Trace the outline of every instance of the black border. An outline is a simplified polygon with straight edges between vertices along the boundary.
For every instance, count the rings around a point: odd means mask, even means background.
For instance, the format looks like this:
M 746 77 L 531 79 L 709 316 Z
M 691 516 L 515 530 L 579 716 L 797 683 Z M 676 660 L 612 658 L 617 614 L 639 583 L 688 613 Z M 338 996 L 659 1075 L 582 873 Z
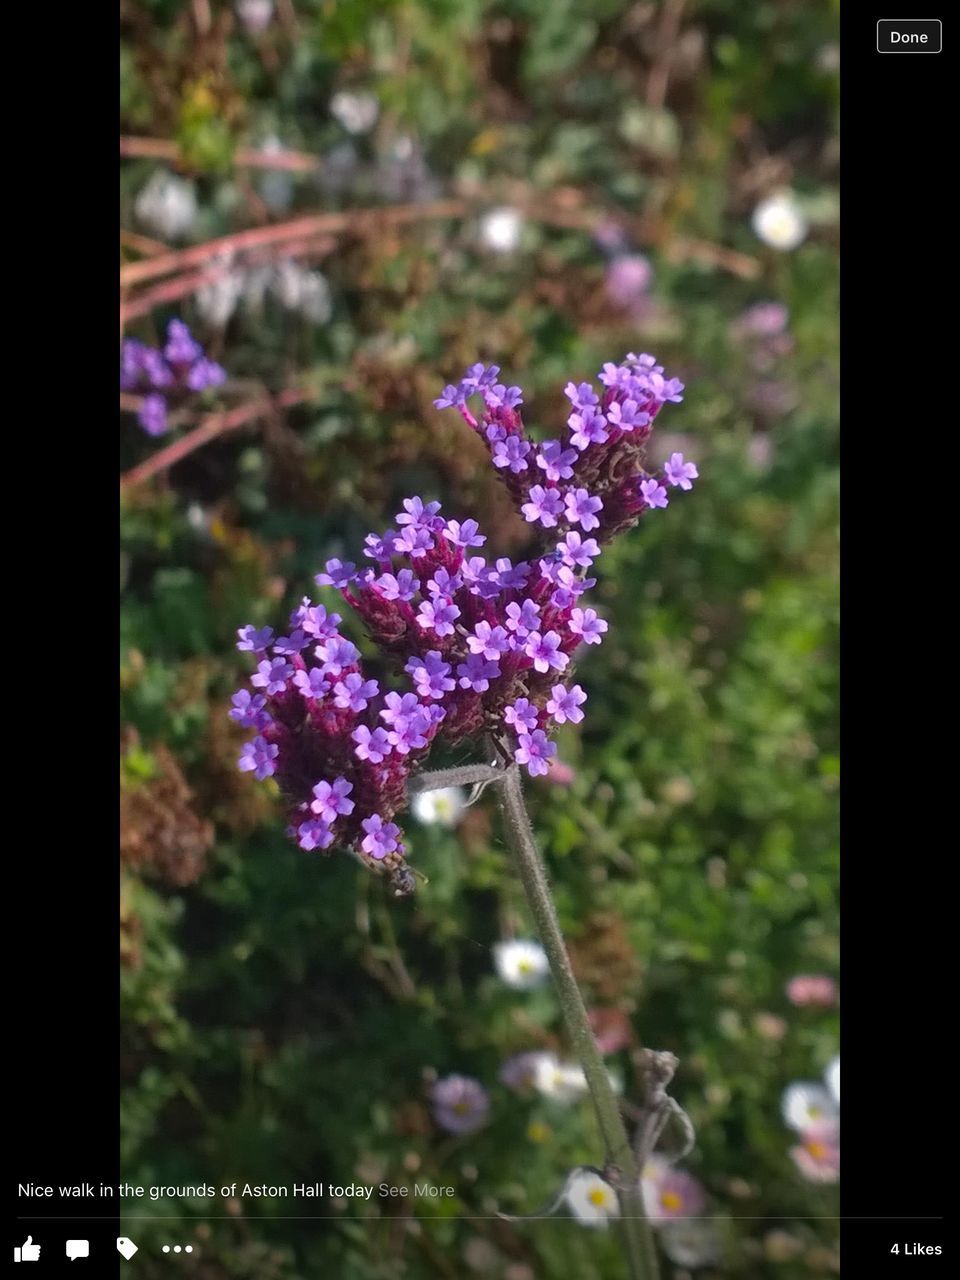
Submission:
M 951 1110 L 954 1090 L 946 1037 L 953 1023 L 946 957 L 953 903 L 945 888 L 953 790 L 944 743 L 952 637 L 941 602 L 947 600 L 949 489 L 924 480 L 921 460 L 934 458 L 948 476 L 952 346 L 949 273 L 955 256 L 956 220 L 950 198 L 952 15 L 930 3 L 897 3 L 881 9 L 848 3 L 841 7 L 842 243 L 842 714 L 844 774 L 841 823 L 843 1132 L 841 1266 L 848 1277 L 938 1272 L 953 1253 L 949 1174 L 939 1170 L 950 1147 L 942 1117 Z M 947 29 L 941 54 L 891 57 L 876 51 L 878 19 L 940 17 Z M 905 1254 L 906 1244 L 941 1245 L 940 1255 Z

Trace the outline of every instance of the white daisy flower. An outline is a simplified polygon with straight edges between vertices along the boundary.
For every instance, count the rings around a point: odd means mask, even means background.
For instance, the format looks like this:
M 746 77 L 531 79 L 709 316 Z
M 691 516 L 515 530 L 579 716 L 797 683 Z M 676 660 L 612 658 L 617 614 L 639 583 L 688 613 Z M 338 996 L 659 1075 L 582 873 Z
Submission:
M 411 807 L 414 817 L 419 821 L 426 824 L 435 824 L 451 828 L 456 826 L 466 805 L 466 795 L 461 787 L 449 787 L 420 793 L 414 797 Z
M 566 1105 L 576 1102 L 589 1091 L 584 1071 L 578 1064 L 561 1062 L 554 1054 L 546 1052 L 538 1055 L 535 1065 L 533 1084 L 539 1093 L 550 1100 Z
M 513 940 L 496 944 L 493 949 L 495 966 L 498 974 L 506 985 L 516 990 L 529 990 L 541 985 L 546 979 L 549 972 L 549 965 L 545 951 L 538 942 L 530 940 Z
M 502 207 L 487 212 L 480 220 L 480 235 L 485 247 L 499 253 L 509 253 L 516 249 L 519 243 L 524 223 L 523 217 L 518 210 L 508 207 Z
M 833 1099 L 838 1108 L 840 1104 L 840 1058 L 838 1054 L 827 1066 L 824 1077 L 828 1088 Z
M 375 124 L 379 114 L 379 102 L 371 93 L 339 91 L 330 100 L 330 112 L 348 133 L 355 135 L 367 133 Z
M 597 1174 L 585 1169 L 573 1174 L 568 1182 L 564 1197 L 568 1206 L 579 1222 L 588 1227 L 606 1227 L 610 1219 L 619 1217 L 619 1206 L 616 1194 L 612 1186 Z
M 136 216 L 143 225 L 155 235 L 164 240 L 175 240 L 183 237 L 192 229 L 197 213 L 197 200 L 193 184 L 165 170 L 156 170 L 137 197 L 135 204 Z
M 808 223 L 791 191 L 782 191 L 772 195 L 760 203 L 755 209 L 752 216 L 752 226 L 757 236 L 768 246 L 783 251 L 795 249 L 807 236 Z
M 837 1118 L 837 1108 L 831 1095 L 826 1088 L 818 1083 L 810 1082 L 795 1082 L 787 1087 L 782 1097 L 782 1115 L 787 1126 L 797 1132 L 804 1132 L 834 1123 Z

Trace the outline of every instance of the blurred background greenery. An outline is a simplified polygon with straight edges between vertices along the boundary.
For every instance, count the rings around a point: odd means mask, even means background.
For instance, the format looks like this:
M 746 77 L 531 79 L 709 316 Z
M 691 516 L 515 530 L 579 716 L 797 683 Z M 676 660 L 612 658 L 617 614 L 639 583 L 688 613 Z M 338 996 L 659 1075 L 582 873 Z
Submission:
M 625 1013 L 635 1039 L 680 1056 L 675 1092 L 697 1125 L 698 1145 L 685 1165 L 706 1187 L 720 1254 L 697 1274 L 795 1278 L 838 1271 L 835 1186 L 808 1183 L 793 1162 L 779 1099 L 791 1080 L 817 1079 L 838 1048 L 836 1009 L 793 1006 L 785 988 L 796 973 L 837 974 L 837 6 L 824 0 L 679 0 L 630 4 L 620 0 L 121 0 L 121 204 L 125 333 L 155 344 L 172 316 L 186 320 L 230 379 L 185 409 L 167 437 L 150 440 L 128 412 L 122 418 L 122 1177 L 139 1184 L 350 1182 L 453 1185 L 455 1197 L 438 1203 L 171 1199 L 143 1209 L 165 1221 L 127 1220 L 138 1242 L 195 1241 L 183 1274 L 237 1280 L 283 1277 L 612 1277 L 621 1274 L 613 1237 L 562 1219 L 510 1225 L 496 1212 L 532 1213 L 555 1193 L 570 1166 L 601 1158 L 589 1107 L 516 1096 L 497 1081 L 511 1053 L 564 1046 L 552 995 L 511 991 L 494 974 L 491 945 L 531 928 L 486 800 L 449 825 L 405 817 L 411 860 L 429 879 L 403 903 L 349 859 L 306 856 L 287 840 L 270 790 L 235 770 L 242 736 L 225 714 L 246 667 L 234 648 L 236 627 L 282 621 L 329 555 L 358 553 L 365 532 L 389 525 L 402 497 L 417 492 L 480 520 L 501 555 L 520 549 L 524 534 L 469 432 L 430 401 L 474 359 L 493 360 L 526 391 L 525 419 L 555 435 L 565 416 L 562 388 L 630 350 L 651 350 L 688 389 L 658 420 L 656 455 L 680 446 L 700 464 L 699 486 L 603 554 L 594 600 L 611 629 L 579 669 L 590 698 L 587 720 L 559 737 L 573 780 L 527 787 L 579 976 L 593 1006 Z M 476 1077 L 492 1094 L 490 1123 L 459 1139 L 438 1131 L 427 1104 L 430 1079 L 454 1072 Z M 164 449 L 212 421 L 209 441 L 172 460 Z M 672 1251 L 664 1271 L 679 1278 L 705 1260 Z M 630 1094 L 629 1052 L 610 1056 Z

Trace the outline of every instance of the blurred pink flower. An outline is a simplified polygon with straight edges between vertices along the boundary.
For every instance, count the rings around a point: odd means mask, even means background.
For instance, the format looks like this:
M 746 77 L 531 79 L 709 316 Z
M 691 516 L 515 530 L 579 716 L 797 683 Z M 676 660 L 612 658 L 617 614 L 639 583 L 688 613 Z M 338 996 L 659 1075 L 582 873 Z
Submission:
M 800 1144 L 790 1149 L 790 1155 L 801 1174 L 807 1181 L 823 1183 L 836 1183 L 839 1177 L 840 1152 L 838 1131 L 834 1125 L 823 1125 L 805 1131 Z
M 614 258 L 607 270 L 605 285 L 608 295 L 614 303 L 623 308 L 630 308 L 640 301 L 644 299 L 653 277 L 653 270 L 647 258 L 640 254 L 629 254 Z
M 824 1008 L 836 1006 L 838 998 L 838 989 L 833 979 L 826 975 L 797 975 L 787 984 L 786 993 L 791 1003 L 798 1007 L 819 1007 Z
M 619 1009 L 598 1007 L 590 1010 L 588 1016 L 598 1049 L 602 1054 L 607 1055 L 617 1052 L 627 1046 L 631 1039 L 631 1029 L 629 1021 L 625 1014 Z
M 555 757 L 548 761 L 548 768 L 543 780 L 557 786 L 570 786 L 577 775 L 573 766 Z
M 705 1192 L 698 1180 L 688 1173 L 674 1168 L 658 1157 L 652 1157 L 645 1166 L 641 1178 L 641 1187 L 646 1213 L 653 1223 L 680 1218 L 695 1217 L 704 1210 L 706 1202 Z

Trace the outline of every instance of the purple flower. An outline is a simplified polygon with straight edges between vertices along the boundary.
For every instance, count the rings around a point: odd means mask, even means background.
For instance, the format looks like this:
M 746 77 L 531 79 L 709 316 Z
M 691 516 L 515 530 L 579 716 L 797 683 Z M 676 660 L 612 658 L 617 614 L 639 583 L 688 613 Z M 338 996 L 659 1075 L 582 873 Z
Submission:
M 385 706 L 379 714 L 386 724 L 395 728 L 401 727 L 421 710 L 421 705 L 416 696 L 411 693 L 400 694 L 391 690 L 384 698 Z
M 533 448 L 530 442 L 522 439 L 518 436 L 512 435 L 494 445 L 492 461 L 494 466 L 501 468 L 508 467 L 511 472 L 515 474 L 528 469 L 527 458 Z
M 556 481 L 573 478 L 573 468 L 579 456 L 577 449 L 564 449 L 558 440 L 549 440 L 542 445 L 536 457 L 537 465 L 544 470 L 548 480 Z
M 451 407 L 458 407 L 464 403 L 465 397 L 460 387 L 449 384 L 444 388 L 440 397 L 436 398 L 433 402 L 434 406 L 440 410 Z
M 364 556 L 379 561 L 387 561 L 396 549 L 397 534 L 395 530 L 388 530 L 382 535 L 371 533 L 364 539 Z
M 439 706 L 421 707 L 412 713 L 397 719 L 388 734 L 388 738 L 396 754 L 403 756 L 414 750 L 422 749 L 428 742 L 428 734 L 436 722 L 434 718 L 438 713 L 441 720 L 445 713 Z
M 422 699 L 441 699 L 443 695 L 456 687 L 456 681 L 450 677 L 451 666 L 443 660 L 442 655 L 436 650 L 426 652 L 423 658 L 415 656 L 409 660 L 404 669 L 413 679 L 417 687 L 417 694 Z
M 411 498 L 403 500 L 404 511 L 396 516 L 397 523 L 402 526 L 406 525 L 421 528 L 431 529 L 432 518 L 441 510 L 441 505 L 437 500 L 426 505 L 416 496 Z
M 594 513 L 604 508 L 601 498 L 591 496 L 585 488 L 567 489 L 564 500 L 566 518 L 572 524 L 580 524 L 585 531 L 597 528 L 601 524 Z
M 536 729 L 539 722 L 539 717 L 537 709 L 527 698 L 520 698 L 515 702 L 506 706 L 504 712 L 504 720 L 506 724 L 512 726 L 519 735 Z
M 468 369 L 463 378 L 460 385 L 463 390 L 476 391 L 492 386 L 495 382 L 500 370 L 499 366 L 493 365 L 486 367 L 481 363 L 476 363 Z
M 546 705 L 546 710 L 559 725 L 568 721 L 572 723 L 578 723 L 583 720 L 584 714 L 580 707 L 582 703 L 586 701 L 587 696 L 579 684 L 575 684 L 568 689 L 560 683 L 552 687 L 551 696 Z
M 174 375 L 165 360 L 161 352 L 153 348 L 145 347 L 141 356 L 143 372 L 148 383 L 154 390 L 161 390 L 172 387 L 174 380 Z
M 464 548 L 475 546 L 481 546 L 486 540 L 485 536 L 478 533 L 478 524 L 476 520 L 468 519 L 461 523 L 455 520 L 448 521 L 446 527 L 443 531 L 444 536 L 457 546 Z
M 352 732 L 351 737 L 356 744 L 355 753 L 359 759 L 368 761 L 373 764 L 379 764 L 391 752 L 392 748 L 386 731 L 378 726 L 372 731 L 366 726 L 361 725 Z
M 430 530 L 424 527 L 411 524 L 405 528 L 395 541 L 395 550 L 399 553 L 405 553 L 415 560 L 421 557 L 434 548 L 434 539 Z
M 251 678 L 251 683 L 256 687 L 263 688 L 268 696 L 280 693 L 286 688 L 286 682 L 294 673 L 294 667 L 282 657 L 278 657 L 271 660 L 264 659 L 258 665 L 258 670 Z
M 350 562 L 344 562 L 339 559 L 335 558 L 327 561 L 325 567 L 325 572 L 318 574 L 315 579 L 318 585 L 331 585 L 343 590 L 356 578 L 356 565 Z
M 300 653 L 308 642 L 305 632 L 301 629 L 295 629 L 289 637 L 279 637 L 274 644 L 274 653 L 289 656 Z
M 565 386 L 564 393 L 577 410 L 589 407 L 595 406 L 599 403 L 597 395 L 591 384 L 584 382 L 576 385 L 571 381 Z
M 327 823 L 320 819 L 313 818 L 304 822 L 297 827 L 298 843 L 301 848 L 307 851 L 311 851 L 317 848 L 328 848 L 333 842 L 334 838 L 333 833 Z
M 261 695 L 251 695 L 247 689 L 241 689 L 232 696 L 233 706 L 229 713 L 229 717 L 245 728 L 252 728 L 263 729 L 271 720 L 269 714 L 264 710 L 266 699 Z
M 609 423 L 624 430 L 631 430 L 637 427 L 647 426 L 650 421 L 649 413 L 640 409 L 635 400 L 627 399 L 622 402 L 614 400 L 605 412 Z
M 253 741 L 245 744 L 238 762 L 238 767 L 243 771 L 254 771 L 256 779 L 261 781 L 275 773 L 276 766 L 274 762 L 280 750 L 276 744 L 268 743 L 263 737 L 258 735 Z
M 336 634 L 336 630 L 341 621 L 341 616 L 335 613 L 329 614 L 323 605 L 312 605 L 307 598 L 291 617 L 291 624 L 298 627 L 311 637 L 318 639 L 328 638 Z
M 570 612 L 569 629 L 575 634 L 581 636 L 582 640 L 589 644 L 601 644 L 601 634 L 608 630 L 608 623 L 597 615 L 593 609 L 589 608 L 585 609 L 575 608 Z
M 124 339 L 121 346 L 120 389 L 126 391 L 135 391 L 139 385 L 141 376 L 143 372 L 143 362 L 144 344 L 135 339 Z
M 514 1055 L 503 1063 L 498 1074 L 499 1081 L 510 1089 L 518 1091 L 526 1091 L 532 1088 L 536 1080 L 540 1063 L 543 1055 L 535 1050 Z
M 607 291 L 613 302 L 622 307 L 629 308 L 643 299 L 652 280 L 653 272 L 648 259 L 641 254 L 627 254 L 614 258 L 607 271 L 605 285 Z
M 310 805 L 311 811 L 331 826 L 341 814 L 345 816 L 353 812 L 355 806 L 354 801 L 348 798 L 353 788 L 353 784 L 342 776 L 335 779 L 333 783 L 322 780 L 313 787 L 313 799 Z
M 515 603 L 508 604 L 506 608 L 506 627 L 517 634 L 518 638 L 523 638 L 531 632 L 539 629 L 540 606 L 530 599 L 525 599 L 521 604 Z
M 221 385 L 226 381 L 227 374 L 224 368 L 219 364 L 204 357 L 200 357 L 190 370 L 187 376 L 187 385 L 190 390 L 199 393 L 209 388 Z
M 433 601 L 421 601 L 417 618 L 418 625 L 425 630 L 433 630 L 438 636 L 453 635 L 455 630 L 454 622 L 460 615 L 460 609 L 450 601 L 439 597 Z
M 496 384 L 486 389 L 484 393 L 485 402 L 489 408 L 496 408 L 500 407 L 513 409 L 522 404 L 522 389 L 518 386 L 507 387 L 502 384 Z
M 334 701 L 336 706 L 359 713 L 367 707 L 369 701 L 379 694 L 379 683 L 375 680 L 364 680 L 362 675 L 358 673 L 350 673 L 334 686 Z
M 526 522 L 539 522 L 545 527 L 549 528 L 557 525 L 559 515 L 563 514 L 564 504 L 563 497 L 557 489 L 535 485 L 528 492 L 529 501 L 520 507 Z
M 401 569 L 397 575 L 390 573 L 383 574 L 375 581 L 375 585 L 386 600 L 397 600 L 410 601 L 420 588 L 420 583 L 409 569 Z
M 608 438 L 608 433 L 606 429 L 606 420 L 603 414 L 597 409 L 588 406 L 580 411 L 570 415 L 568 422 L 571 432 L 570 443 L 576 447 L 581 452 L 593 443 L 604 443 Z
M 203 356 L 203 349 L 193 338 L 186 324 L 176 319 L 170 321 L 167 331 L 167 338 L 163 353 L 166 360 L 172 365 L 190 365 Z
M 399 839 L 400 831 L 396 824 L 390 823 L 384 823 L 382 817 L 375 813 L 362 821 L 361 825 L 366 834 L 361 843 L 362 850 L 375 859 L 380 860 L 400 847 Z
M 154 393 L 145 396 L 138 414 L 138 422 L 147 434 L 155 438 L 163 434 L 168 430 L 167 417 L 167 403 L 165 397 L 160 394 Z
M 485 437 L 490 444 L 494 444 L 506 440 L 507 436 L 507 432 L 505 428 L 498 423 L 489 423 L 486 427 L 484 433 Z
M 548 772 L 548 760 L 557 753 L 556 743 L 550 741 L 542 730 L 536 729 L 532 734 L 519 736 L 517 749 L 514 754 L 515 763 L 526 765 L 531 776 L 541 775 Z
M 480 621 L 476 626 L 473 634 L 467 636 L 467 646 L 472 654 L 477 654 L 494 661 L 511 647 L 511 639 L 504 627 L 500 626 L 492 627 L 487 621 Z
M 668 504 L 668 498 L 666 489 L 656 479 L 651 477 L 641 481 L 639 485 L 639 495 L 647 506 L 653 508 L 665 508 Z
M 323 639 L 314 649 L 316 657 L 321 661 L 324 673 L 333 677 L 339 676 L 344 669 L 355 664 L 360 656 L 357 647 L 341 636 L 336 635 Z
M 571 566 L 589 567 L 593 561 L 600 553 L 600 549 L 595 539 L 591 538 L 583 539 L 577 531 L 571 530 L 557 546 L 558 555 L 562 558 L 563 564 Z M 560 569 L 556 575 L 560 578 Z
M 699 473 L 696 464 L 692 462 L 685 462 L 683 453 L 674 452 L 664 467 L 664 473 L 669 485 L 679 487 L 683 490 L 690 490 L 694 479 L 698 478 Z
M 543 635 L 538 632 L 532 632 L 527 636 L 523 652 L 532 659 L 535 670 L 545 674 L 551 667 L 562 671 L 568 664 L 568 656 L 559 650 L 561 639 L 557 632 L 552 630 Z
M 304 698 L 323 699 L 329 690 L 329 682 L 325 674 L 320 668 L 315 667 L 308 670 L 301 669 L 295 672 L 293 679 L 294 685 Z
M 527 562 L 521 562 L 515 566 L 506 558 L 498 558 L 495 567 L 497 581 L 503 590 L 509 590 L 513 589 L 520 590 L 524 587 L 530 575 L 531 569 Z
M 486 1123 L 490 1108 L 489 1096 L 477 1080 L 459 1075 L 451 1075 L 437 1081 L 433 1087 L 431 1097 L 434 1118 L 439 1127 L 453 1134 L 467 1134 L 475 1131 Z
M 457 666 L 460 687 L 472 690 L 477 693 L 485 692 L 489 687 L 489 681 L 501 675 L 498 661 L 488 660 L 478 653 L 472 653 L 467 656 L 466 660 Z
M 265 652 L 272 640 L 274 633 L 272 628 L 267 627 L 257 630 L 252 624 L 238 629 L 237 633 L 239 637 L 236 648 L 241 651 L 251 651 L 257 653 Z
M 446 568 L 440 567 L 435 572 L 433 577 L 427 581 L 427 589 L 432 598 L 440 596 L 450 600 L 461 585 L 461 580 L 458 574 L 451 575 Z

